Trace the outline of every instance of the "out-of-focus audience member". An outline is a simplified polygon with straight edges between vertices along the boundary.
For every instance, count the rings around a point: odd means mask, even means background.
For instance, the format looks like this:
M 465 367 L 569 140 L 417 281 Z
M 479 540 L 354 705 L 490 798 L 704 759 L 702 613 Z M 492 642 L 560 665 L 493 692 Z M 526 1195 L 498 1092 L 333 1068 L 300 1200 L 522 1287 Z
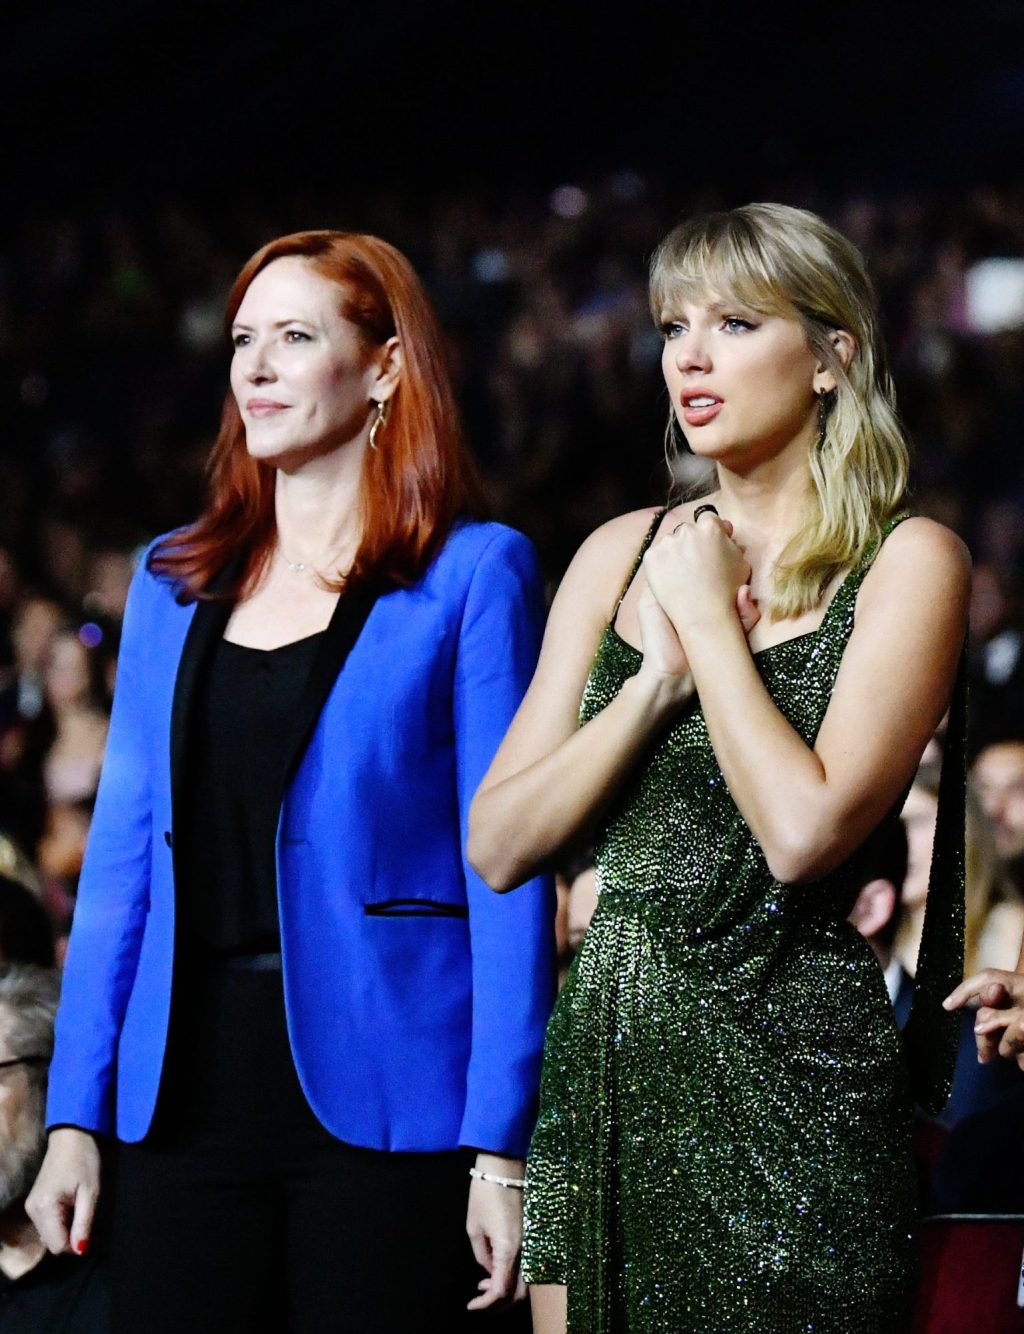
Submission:
M 14 615 L 11 637 L 13 652 L 11 679 L 6 682 L 5 697 L 0 709 L 0 828 L 24 847 L 33 851 L 42 832 L 46 813 L 46 797 L 39 762 L 26 757 L 32 749 L 32 736 L 38 733 L 44 704 L 44 674 L 52 640 L 62 622 L 62 614 L 56 603 L 46 598 L 29 596 Z
M 18 703 L 18 678 L 13 639 L 8 620 L 0 616 L 0 745 L 2 738 L 16 726 L 19 720 Z
M 42 903 L 25 885 L 0 872 L 0 967 L 15 964 L 27 964 L 49 969 L 55 967 L 56 957 L 52 924 Z
M 18 841 L 5 832 L 0 832 L 0 874 L 4 875 L 24 886 L 38 899 L 42 900 L 43 895 L 42 885 L 34 864 Z
M 983 967 L 1011 967 L 1016 957 L 1024 925 L 1024 908 L 1016 885 L 999 853 L 998 833 L 993 828 L 973 787 L 969 787 L 967 805 L 965 918 L 965 971 L 972 972 Z M 904 914 L 896 935 L 895 954 L 911 977 L 915 972 L 928 889 L 928 876 L 937 814 L 940 764 L 924 763 L 917 772 L 902 812 L 908 843 L 908 867 L 902 895 Z
M 23 596 L 23 586 L 22 575 L 18 560 L 10 548 L 0 544 L 0 620 L 9 621 Z
M 63 615 L 57 603 L 45 597 L 33 596 L 24 601 L 14 619 L 13 633 L 18 693 L 18 712 L 22 720 L 27 722 L 37 717 L 43 708 L 44 696 L 44 674 L 53 638 L 63 622 Z
M 54 804 L 70 804 L 94 797 L 97 789 L 109 724 L 109 706 L 103 656 L 97 645 L 84 642 L 81 633 L 66 627 L 53 636 L 44 674 L 44 690 L 46 731 L 52 734 L 41 766 L 47 799 Z
M 904 823 L 892 821 L 883 825 L 868 846 L 859 866 L 862 885 L 848 919 L 870 944 L 881 966 L 898 1025 L 901 1029 L 909 1016 L 913 980 L 893 951 L 894 938 L 903 912 L 901 896 L 908 869 L 908 838 Z
M 90 797 L 74 802 L 53 803 L 47 809 L 45 826 L 37 847 L 37 859 L 42 881 L 42 897 L 57 938 L 57 958 L 62 967 L 66 951 L 95 801 Z
M 44 1115 L 48 1068 L 53 1046 L 53 1025 L 59 987 L 53 971 L 29 965 L 0 966 L 0 1331 L 9 1334 L 107 1334 L 109 1317 L 105 1269 L 99 1257 L 50 1256 L 24 1209 L 24 1200 L 41 1163 L 46 1143 Z
M 1018 734 L 1006 734 L 1003 739 L 989 743 L 978 754 L 972 769 L 972 779 L 983 809 L 992 825 L 997 852 L 1012 877 L 1019 883 L 1024 864 L 1024 730 Z
M 83 607 L 89 615 L 98 617 L 106 621 L 120 623 L 123 619 L 128 593 L 135 566 L 130 553 L 111 550 L 102 550 L 93 554 L 88 565 L 88 589 L 83 599 Z
M 910 978 L 914 975 L 922 931 L 938 806 L 939 767 L 926 762 L 918 770 L 902 810 L 902 821 L 907 839 L 908 859 L 901 900 L 903 910 L 894 941 L 894 954 Z
M 9 752 L 10 768 L 0 768 L 0 821 L 18 841 L 35 852 L 43 873 L 44 897 L 52 908 L 56 926 L 66 934 L 109 727 L 109 696 L 102 631 L 96 625 L 85 625 L 78 632 L 65 625 L 51 635 L 43 671 L 43 708 L 26 726 Z
M 973 751 L 983 749 L 1007 736 L 1024 736 L 1024 626 L 1021 621 L 1019 597 L 1006 571 L 991 562 L 979 562 L 973 569 L 970 613 L 971 623 L 970 684 L 970 732 Z

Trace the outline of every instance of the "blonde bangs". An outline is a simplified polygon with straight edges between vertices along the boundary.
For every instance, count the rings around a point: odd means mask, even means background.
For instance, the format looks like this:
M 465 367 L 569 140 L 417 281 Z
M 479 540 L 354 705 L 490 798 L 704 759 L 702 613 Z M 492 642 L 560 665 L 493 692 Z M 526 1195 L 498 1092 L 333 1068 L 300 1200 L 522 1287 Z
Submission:
M 753 247 L 747 247 L 734 229 L 725 230 L 695 229 L 687 235 L 679 228 L 656 251 L 651 263 L 650 304 L 652 318 L 660 324 L 676 302 L 717 300 L 737 303 L 764 315 L 792 315 L 795 311 L 790 303 L 781 298 L 779 283 L 770 270 L 766 257 Z

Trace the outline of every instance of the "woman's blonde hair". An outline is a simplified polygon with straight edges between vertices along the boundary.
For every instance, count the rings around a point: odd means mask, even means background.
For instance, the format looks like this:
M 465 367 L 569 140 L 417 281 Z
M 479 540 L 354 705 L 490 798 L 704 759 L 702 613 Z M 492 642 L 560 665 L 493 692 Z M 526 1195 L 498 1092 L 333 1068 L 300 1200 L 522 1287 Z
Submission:
M 795 616 L 816 606 L 833 578 L 857 562 L 881 538 L 883 525 L 902 507 L 908 476 L 908 449 L 895 412 L 893 385 L 886 364 L 874 291 L 858 249 L 814 213 L 785 205 L 762 203 L 696 217 L 673 230 L 658 247 L 651 261 L 650 296 L 652 315 L 660 325 L 675 301 L 698 299 L 709 294 L 735 300 L 760 313 L 798 319 L 804 330 L 811 350 L 834 374 L 838 389 L 823 402 L 823 433 L 810 455 L 811 488 L 804 525 L 786 546 L 776 566 L 773 591 L 767 609 L 774 618 Z M 837 329 L 847 332 L 857 345 L 849 366 L 844 365 L 833 339 Z M 676 426 L 673 412 L 669 428 L 674 440 Z

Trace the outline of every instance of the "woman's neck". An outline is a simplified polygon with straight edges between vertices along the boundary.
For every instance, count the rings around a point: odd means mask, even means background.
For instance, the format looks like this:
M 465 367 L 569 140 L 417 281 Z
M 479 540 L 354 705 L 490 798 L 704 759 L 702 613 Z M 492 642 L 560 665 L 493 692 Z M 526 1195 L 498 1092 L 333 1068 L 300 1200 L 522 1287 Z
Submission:
M 736 539 L 744 548 L 755 572 L 767 573 L 804 522 L 811 483 L 805 449 L 791 452 L 786 451 L 758 465 L 747 473 L 734 472 L 720 464 L 718 468 L 718 485 L 716 505 L 722 516 L 732 522 Z
M 328 557 L 354 556 L 361 532 L 359 513 L 362 451 L 338 450 L 329 455 L 308 462 L 292 473 L 279 469 L 276 476 L 275 515 L 280 549 L 290 562 L 320 563 Z

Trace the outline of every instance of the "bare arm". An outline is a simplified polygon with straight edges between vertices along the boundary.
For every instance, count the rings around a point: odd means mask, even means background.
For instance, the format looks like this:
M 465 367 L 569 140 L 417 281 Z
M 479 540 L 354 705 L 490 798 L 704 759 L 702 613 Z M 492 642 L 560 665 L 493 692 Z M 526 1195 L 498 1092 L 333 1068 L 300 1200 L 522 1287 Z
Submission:
M 647 511 L 626 515 L 602 527 L 585 542 L 564 579 L 552 607 L 536 674 L 519 710 L 472 804 L 467 851 L 471 863 L 492 888 L 505 891 L 520 883 L 563 848 L 602 812 L 653 736 L 672 717 L 691 692 L 686 663 L 674 632 L 652 598 L 645 599 L 640 614 L 646 652 L 642 670 L 625 684 L 614 701 L 581 729 L 577 723 L 580 699 L 595 650 L 609 618 L 618 591 L 654 513 Z
M 645 560 L 649 581 L 684 645 L 716 754 L 732 796 L 762 848 L 773 875 L 782 882 L 811 880 L 835 867 L 858 846 L 896 800 L 913 773 L 925 745 L 947 706 L 966 627 L 968 560 L 963 544 L 948 531 L 924 519 L 908 520 L 889 537 L 864 582 L 858 602 L 857 622 L 845 653 L 827 712 L 813 749 L 807 745 L 774 704 L 761 680 L 733 606 L 737 584 L 746 577 L 745 561 L 717 519 L 706 518 L 653 548 Z

